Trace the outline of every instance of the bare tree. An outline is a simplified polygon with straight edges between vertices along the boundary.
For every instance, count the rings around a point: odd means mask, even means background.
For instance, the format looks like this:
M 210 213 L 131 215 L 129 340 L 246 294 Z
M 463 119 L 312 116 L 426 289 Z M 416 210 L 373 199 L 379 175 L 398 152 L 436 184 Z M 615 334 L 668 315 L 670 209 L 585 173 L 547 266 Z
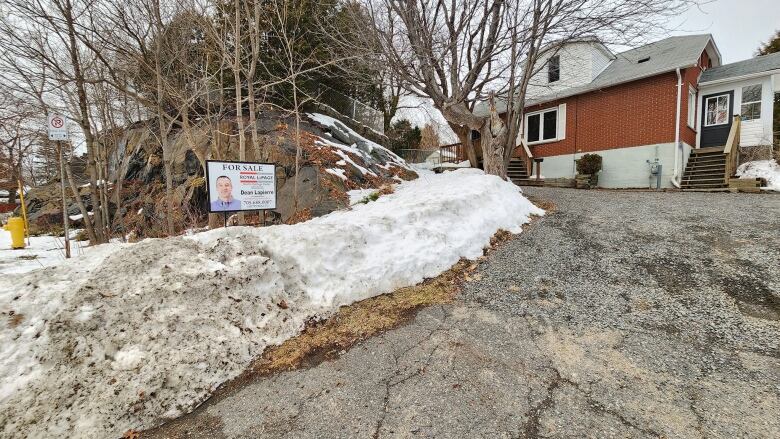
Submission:
M 610 42 L 631 43 L 652 29 L 658 29 L 664 17 L 680 13 L 692 2 L 685 0 L 511 0 L 378 0 L 369 6 L 373 32 L 370 41 L 379 41 L 381 53 L 391 70 L 403 80 L 404 87 L 412 94 L 430 99 L 447 121 L 465 147 L 473 167 L 478 163 L 478 152 L 472 146 L 472 132 L 480 132 L 481 155 L 486 172 L 504 176 L 520 127 L 528 84 L 536 71 L 540 70 L 539 59 L 569 42 L 586 36 L 601 38 Z M 511 103 L 503 119 L 499 117 L 496 102 L 499 97 Z M 487 111 L 478 111 L 477 103 L 488 102 Z
M 10 2 L 0 25 L 0 37 L 4 47 L 17 60 L 22 61 L 16 65 L 32 78 L 39 77 L 46 81 L 42 102 L 44 114 L 56 106 L 49 105 L 46 97 L 59 101 L 59 109 L 71 107 L 69 112 L 77 123 L 83 136 L 87 160 L 86 172 L 89 178 L 89 192 L 93 208 L 91 216 L 80 204 L 91 243 L 102 243 L 108 240 L 102 203 L 105 197 L 100 197 L 97 147 L 88 88 L 95 80 L 88 75 L 93 62 L 93 52 L 87 51 L 84 43 L 94 36 L 82 21 L 86 11 L 93 5 L 89 2 L 81 2 L 70 0 L 48 0 L 37 2 Z

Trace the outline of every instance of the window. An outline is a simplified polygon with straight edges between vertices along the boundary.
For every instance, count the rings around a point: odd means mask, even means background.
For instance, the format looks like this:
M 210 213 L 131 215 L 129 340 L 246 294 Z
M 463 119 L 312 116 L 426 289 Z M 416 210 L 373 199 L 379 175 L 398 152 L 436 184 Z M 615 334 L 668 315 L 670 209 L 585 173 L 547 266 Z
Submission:
M 550 58 L 548 62 L 548 82 L 551 83 L 558 81 L 560 78 L 560 60 L 559 55 L 555 55 Z
M 542 111 L 528 115 L 526 119 L 527 133 L 527 142 L 530 143 L 548 141 L 553 141 L 558 139 L 558 108 L 557 108 Z
M 540 139 L 540 124 L 541 114 L 529 115 L 527 120 L 528 132 L 527 142 L 538 142 Z
M 705 104 L 706 112 L 705 126 L 721 125 L 729 123 L 729 95 L 721 95 L 719 96 L 708 97 Z
M 742 95 L 741 116 L 743 121 L 747 121 L 761 118 L 761 101 L 762 87 L 760 83 L 756 85 L 747 86 L 742 88 Z
M 688 110 L 687 123 L 689 127 L 693 128 L 695 127 L 696 107 L 696 98 L 697 92 L 693 87 L 689 87 L 688 100 Z
M 640 59 L 636 62 L 639 63 L 644 63 L 650 60 L 650 57 L 646 57 L 641 59 Z

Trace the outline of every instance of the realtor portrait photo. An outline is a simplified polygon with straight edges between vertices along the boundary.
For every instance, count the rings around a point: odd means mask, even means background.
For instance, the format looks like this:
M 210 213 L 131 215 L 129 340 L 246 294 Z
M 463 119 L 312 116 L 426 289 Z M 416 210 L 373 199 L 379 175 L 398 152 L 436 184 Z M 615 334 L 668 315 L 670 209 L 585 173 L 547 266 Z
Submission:
M 233 189 L 233 185 L 231 179 L 227 176 L 223 175 L 216 178 L 216 187 L 217 199 L 211 202 L 211 211 L 236 211 L 241 210 L 241 200 L 234 198 L 232 193 Z

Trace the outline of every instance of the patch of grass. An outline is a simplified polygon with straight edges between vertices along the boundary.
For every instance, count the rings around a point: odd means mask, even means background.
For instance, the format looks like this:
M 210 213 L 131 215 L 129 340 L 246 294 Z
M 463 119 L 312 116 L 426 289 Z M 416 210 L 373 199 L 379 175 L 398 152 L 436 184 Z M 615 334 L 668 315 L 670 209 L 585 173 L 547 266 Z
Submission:
M 27 255 L 22 255 L 17 257 L 17 259 L 26 260 L 34 260 L 38 258 L 38 255 L 33 254 L 29 254 Z
M 362 199 L 357 203 L 363 204 L 366 204 L 370 202 L 375 201 L 380 197 L 380 195 L 379 191 L 375 191 L 377 192 L 373 192 Z

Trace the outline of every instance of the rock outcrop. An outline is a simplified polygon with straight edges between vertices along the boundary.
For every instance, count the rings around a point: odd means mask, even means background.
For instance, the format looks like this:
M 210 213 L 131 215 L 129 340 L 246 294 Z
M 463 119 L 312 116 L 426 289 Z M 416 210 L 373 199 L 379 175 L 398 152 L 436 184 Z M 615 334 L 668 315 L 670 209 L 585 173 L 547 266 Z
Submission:
M 256 123 L 256 142 L 249 127 L 246 133 L 245 160 L 277 164 L 277 209 L 266 216 L 265 222 L 295 222 L 348 206 L 347 190 L 377 187 L 390 183 L 416 178 L 416 174 L 397 155 L 358 134 L 337 120 L 320 114 L 311 114 L 301 121 L 299 142 L 297 143 L 293 121 L 276 113 L 267 113 Z M 141 237 L 165 236 L 166 209 L 165 186 L 165 169 L 158 128 L 154 120 L 135 124 L 121 131 L 109 147 L 110 207 L 113 228 L 116 232 Z M 239 144 L 236 120 L 223 119 L 218 121 L 200 121 L 187 132 L 181 130 L 172 132 L 168 140 L 172 162 L 174 191 L 173 198 L 175 222 L 179 229 L 202 227 L 207 224 L 207 187 L 204 177 L 205 160 L 239 160 Z M 32 189 L 26 198 L 31 224 L 40 229 L 57 229 L 61 221 L 62 209 L 58 182 Z M 93 208 L 87 188 L 83 187 L 78 192 L 89 211 Z M 68 213 L 77 217 L 80 213 L 75 203 L 70 203 Z M 261 221 L 257 214 L 245 214 L 248 222 Z M 301 150 L 296 178 L 296 153 L 299 143 Z M 121 200 L 117 205 L 117 190 Z

